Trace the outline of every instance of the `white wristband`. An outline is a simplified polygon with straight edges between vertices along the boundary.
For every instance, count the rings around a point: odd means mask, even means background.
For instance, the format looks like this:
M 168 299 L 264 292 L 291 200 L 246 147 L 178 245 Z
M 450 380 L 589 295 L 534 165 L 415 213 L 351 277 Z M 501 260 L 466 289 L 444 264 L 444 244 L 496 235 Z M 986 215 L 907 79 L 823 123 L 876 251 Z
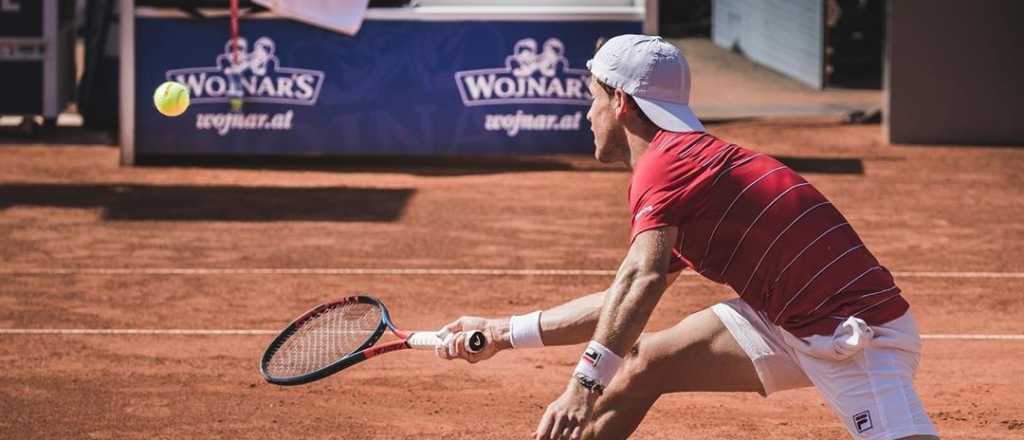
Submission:
M 582 374 L 587 377 L 594 380 L 604 387 L 607 387 L 623 362 L 623 358 L 601 344 L 595 341 L 591 341 L 582 355 L 580 360 L 574 372 Z
M 540 321 L 540 317 L 541 311 L 536 311 L 525 315 L 512 316 L 509 321 L 510 342 L 513 348 L 538 348 L 544 346 L 541 336 Z

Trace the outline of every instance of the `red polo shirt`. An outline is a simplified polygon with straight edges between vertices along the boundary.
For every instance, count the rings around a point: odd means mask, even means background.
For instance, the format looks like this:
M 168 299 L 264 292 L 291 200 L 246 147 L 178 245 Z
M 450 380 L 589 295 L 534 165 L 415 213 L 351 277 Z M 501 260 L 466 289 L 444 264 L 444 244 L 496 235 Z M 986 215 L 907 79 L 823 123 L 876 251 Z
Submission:
M 903 315 L 909 307 L 888 270 L 879 264 L 841 213 L 816 189 L 795 172 L 769 156 L 750 151 L 702 132 L 681 133 L 662 131 L 655 136 L 648 150 L 635 165 L 628 194 L 633 215 L 631 237 L 653 228 L 676 225 L 679 231 L 670 273 L 689 267 L 712 281 L 727 284 L 766 319 L 800 337 L 816 334 L 831 334 L 841 321 L 854 315 L 875 326 Z

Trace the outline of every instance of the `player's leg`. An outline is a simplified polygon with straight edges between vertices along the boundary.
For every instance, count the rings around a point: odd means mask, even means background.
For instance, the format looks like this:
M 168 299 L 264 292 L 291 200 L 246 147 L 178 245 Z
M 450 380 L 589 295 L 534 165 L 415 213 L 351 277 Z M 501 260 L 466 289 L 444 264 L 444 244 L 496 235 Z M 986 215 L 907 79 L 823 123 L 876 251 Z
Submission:
M 875 439 L 934 440 L 938 438 L 913 385 L 913 376 L 909 367 L 902 365 L 905 354 L 895 353 L 891 349 L 869 350 L 875 353 L 862 353 L 855 355 L 845 363 L 828 362 L 826 367 L 820 364 L 814 367 L 808 365 L 812 379 L 816 383 L 816 387 L 855 439 L 871 440 Z M 802 363 L 807 364 L 803 358 Z
M 664 393 L 687 391 L 700 391 L 765 392 L 751 359 L 743 350 L 714 311 L 706 309 L 689 316 L 673 327 L 659 332 L 644 334 L 626 357 L 623 367 L 596 404 L 593 421 L 583 437 L 590 439 L 622 439 L 628 437 L 640 423 L 653 403 Z
M 913 314 L 908 313 L 902 317 L 880 326 L 872 326 L 868 338 L 861 338 L 858 349 L 846 357 L 835 357 L 835 341 L 849 341 L 849 332 L 859 325 L 841 326 L 833 336 L 814 336 L 800 340 L 791 336 L 785 338 L 796 351 L 797 359 L 820 393 L 843 423 L 853 438 L 863 440 L 886 439 L 937 439 L 936 433 L 913 383 L 914 376 L 919 364 L 921 344 Z

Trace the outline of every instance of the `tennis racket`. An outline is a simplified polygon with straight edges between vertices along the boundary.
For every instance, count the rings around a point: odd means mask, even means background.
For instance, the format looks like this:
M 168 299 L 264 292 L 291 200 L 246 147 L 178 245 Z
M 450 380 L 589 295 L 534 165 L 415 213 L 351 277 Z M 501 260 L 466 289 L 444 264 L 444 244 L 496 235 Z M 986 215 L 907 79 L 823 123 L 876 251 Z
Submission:
M 276 337 L 266 350 L 261 360 L 261 373 L 268 382 L 280 385 L 298 385 L 318 380 L 381 354 L 409 348 L 431 350 L 444 344 L 436 331 L 406 331 L 397 329 L 391 321 L 388 310 L 380 300 L 370 296 L 356 295 L 316 306 L 293 321 Z M 467 335 L 465 344 L 468 351 L 475 353 L 483 349 L 487 340 L 481 331 L 473 331 Z M 400 339 L 378 345 L 374 345 L 388 329 Z

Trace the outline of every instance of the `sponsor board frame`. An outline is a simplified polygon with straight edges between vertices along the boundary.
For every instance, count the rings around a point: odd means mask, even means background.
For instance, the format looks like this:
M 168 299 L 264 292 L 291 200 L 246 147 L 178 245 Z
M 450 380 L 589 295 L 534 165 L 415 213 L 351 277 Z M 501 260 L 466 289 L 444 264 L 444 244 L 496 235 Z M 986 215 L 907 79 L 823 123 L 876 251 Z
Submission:
M 635 0 L 632 6 L 606 7 L 590 7 L 568 6 L 523 8 L 490 6 L 468 6 L 404 8 L 372 8 L 367 11 L 367 22 L 449 22 L 481 23 L 491 21 L 534 22 L 555 27 L 560 22 L 628 22 L 636 24 L 635 33 L 645 28 L 645 9 L 650 7 L 651 1 Z M 120 0 L 121 24 L 121 84 L 120 123 L 121 161 L 124 165 L 138 164 L 140 155 L 145 156 L 151 154 L 146 149 L 146 132 L 139 133 L 137 115 L 148 106 L 140 90 L 135 67 L 138 61 L 137 24 L 138 19 L 161 18 L 188 18 L 186 14 L 175 10 L 144 7 L 135 7 L 133 0 Z M 532 112 L 510 107 L 494 114 L 484 115 L 490 131 L 500 131 L 503 137 L 535 135 L 540 129 L 563 130 L 574 122 L 587 124 L 581 114 L 559 114 L 540 110 Z M 285 20 L 270 13 L 246 15 L 246 21 Z M 495 63 L 480 66 L 482 71 L 495 71 L 506 52 L 497 52 Z M 586 108 L 582 103 L 553 99 L 547 103 L 571 105 L 585 114 Z M 314 70 L 286 63 L 277 70 L 283 72 L 291 69 L 296 72 Z M 568 69 L 574 73 L 586 72 L 578 60 Z M 462 150 L 456 148 L 441 154 L 463 154 Z M 208 15 L 226 14 L 226 11 L 202 11 Z M 432 151 L 416 151 L 412 154 L 432 154 Z M 246 154 L 239 148 L 229 154 Z M 205 101 L 201 98 L 194 103 L 200 105 Z M 206 117 L 203 122 L 219 120 Z M 246 102 L 260 102 L 259 98 Z M 531 104 L 545 104 L 541 100 Z M 310 152 L 300 151 L 301 156 Z M 539 40 L 547 36 L 537 35 Z M 284 116 L 273 114 L 267 117 Z M 267 154 L 265 150 L 256 154 Z M 289 110 L 288 119 L 293 117 Z M 279 154 L 290 155 L 286 151 Z

